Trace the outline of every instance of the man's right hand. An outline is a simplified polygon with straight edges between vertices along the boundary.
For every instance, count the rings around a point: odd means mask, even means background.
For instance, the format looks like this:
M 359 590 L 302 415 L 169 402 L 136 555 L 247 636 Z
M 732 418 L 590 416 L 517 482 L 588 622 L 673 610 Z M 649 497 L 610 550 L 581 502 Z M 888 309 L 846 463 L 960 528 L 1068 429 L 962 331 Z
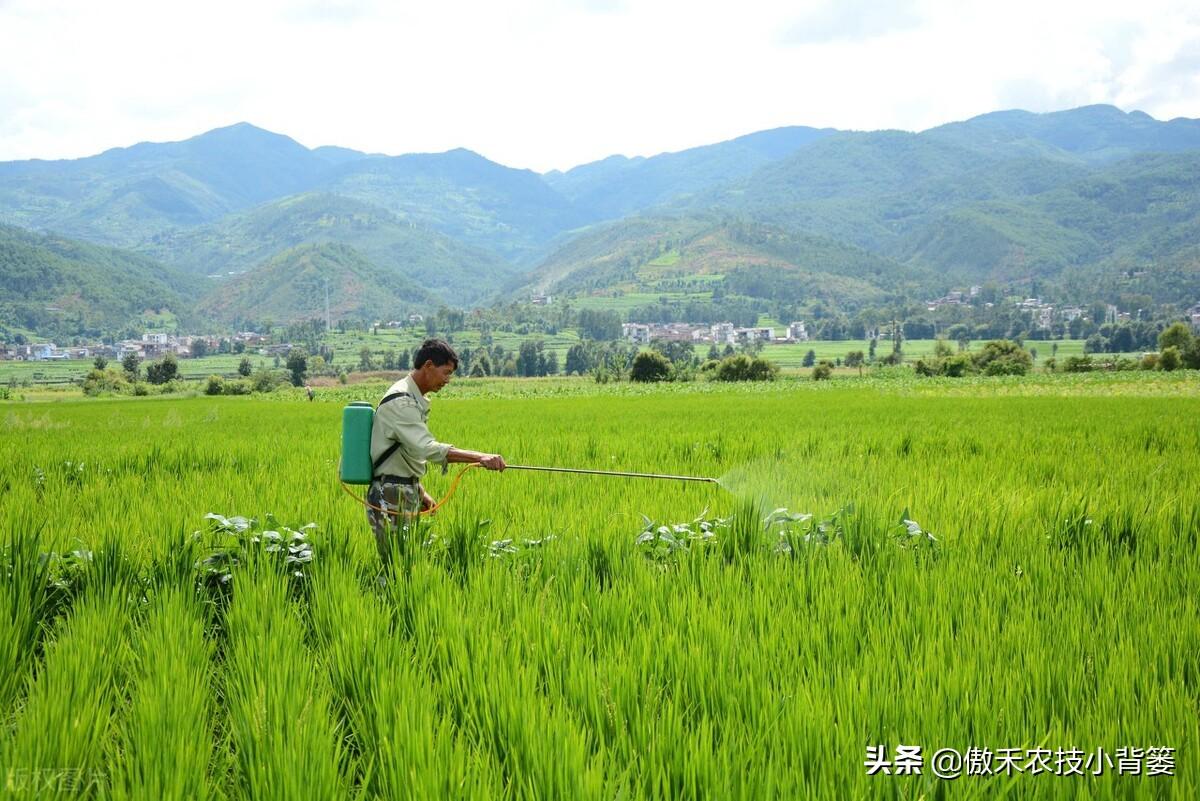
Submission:
M 497 454 L 488 454 L 482 456 L 478 463 L 489 470 L 503 471 L 507 466 L 503 457 Z

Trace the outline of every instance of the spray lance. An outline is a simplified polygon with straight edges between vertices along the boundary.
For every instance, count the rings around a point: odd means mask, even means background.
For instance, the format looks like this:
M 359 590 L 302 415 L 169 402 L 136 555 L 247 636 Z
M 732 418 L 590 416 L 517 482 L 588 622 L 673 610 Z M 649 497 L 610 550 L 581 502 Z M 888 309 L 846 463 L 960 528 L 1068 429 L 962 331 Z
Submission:
M 373 477 L 374 469 L 370 453 L 371 434 L 375 407 L 366 402 L 352 402 L 343 409 L 342 446 L 342 459 L 340 465 L 340 480 L 345 491 L 364 505 L 371 506 L 368 502 L 354 494 L 348 485 L 369 485 Z M 717 478 L 650 473 L 544 466 L 518 465 L 509 464 L 505 469 L 557 473 L 592 475 L 643 479 L 684 481 L 720 484 Z M 421 511 L 422 515 L 432 514 L 451 498 L 463 476 L 471 469 L 480 466 L 476 464 L 466 464 L 454 478 L 445 496 L 430 509 Z M 382 512 L 387 510 L 375 509 Z

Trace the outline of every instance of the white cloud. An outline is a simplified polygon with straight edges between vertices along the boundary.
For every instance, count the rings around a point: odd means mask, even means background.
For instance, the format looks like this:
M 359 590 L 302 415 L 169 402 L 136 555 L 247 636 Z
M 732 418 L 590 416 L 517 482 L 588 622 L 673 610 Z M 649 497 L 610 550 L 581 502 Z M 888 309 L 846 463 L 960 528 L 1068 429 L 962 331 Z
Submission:
M 1157 116 L 1200 116 L 1196 62 L 1200 12 L 1181 0 L 1069 3 L 920 0 L 897 3 L 766 2 L 700 4 L 671 0 L 525 0 L 415 4 L 368 0 L 153 2 L 146 0 L 0 0 L 0 159 L 82 156 L 138 141 L 179 139 L 241 119 L 294 137 L 306 145 L 335 144 L 376 152 L 438 151 L 464 145 L 502 163 L 537 169 L 562 168 L 615 153 L 647 154 L 690 147 L 778 125 L 919 129 L 1003 107 L 1048 110 L 1093 102 L 1110 102 Z
M 907 2 L 879 3 L 874 0 L 830 0 L 804 13 L 790 25 L 781 38 L 783 44 L 811 44 L 843 40 L 859 40 L 917 27 L 922 19 L 915 0 Z

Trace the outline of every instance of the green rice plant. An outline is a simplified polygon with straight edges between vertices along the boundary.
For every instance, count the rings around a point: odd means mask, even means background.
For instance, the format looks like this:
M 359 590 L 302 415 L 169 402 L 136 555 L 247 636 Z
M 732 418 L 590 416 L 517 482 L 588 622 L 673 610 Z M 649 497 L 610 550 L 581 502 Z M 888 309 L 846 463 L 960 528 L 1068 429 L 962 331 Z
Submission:
M 235 573 L 233 596 L 226 615 L 227 644 L 220 692 L 227 705 L 227 728 L 235 769 L 230 779 L 232 796 L 248 799 L 338 799 L 346 797 L 348 783 L 343 773 L 345 751 L 340 730 L 333 717 L 327 679 L 304 644 L 304 625 L 291 599 L 286 578 L 253 556 L 247 569 Z
M 53 641 L 47 645 L 44 663 L 34 672 L 12 736 L 6 738 L 0 751 L 0 762 L 17 773 L 14 789 L 31 797 L 86 797 L 108 786 L 110 767 L 105 755 L 118 715 L 118 707 L 127 682 L 130 657 L 129 633 L 133 608 L 127 588 L 94 586 L 75 606 L 70 615 L 59 623 Z
M 353 749 L 360 787 L 375 798 L 418 798 L 455 797 L 488 799 L 496 796 L 495 787 L 488 784 L 468 745 L 451 721 L 440 713 L 426 668 L 418 661 L 407 638 L 396 627 L 389 604 L 377 594 L 365 593 L 353 567 L 343 561 L 323 562 L 316 577 L 309 611 L 316 649 L 327 669 L 349 748 Z
M 112 769 L 112 797 L 120 799 L 204 799 L 214 794 L 209 771 L 214 752 L 213 711 L 216 700 L 212 683 L 212 644 L 206 638 L 204 612 L 196 593 L 185 584 L 168 587 L 155 598 L 144 622 L 135 630 L 129 701 L 120 728 L 120 736 L 109 763 Z
M 377 397 L 382 387 L 344 386 L 327 404 L 279 397 L 98 400 L 10 407 L 0 437 L 0 532 L 24 554 L 4 590 L 16 633 L 7 636 L 5 767 L 25 771 L 38 738 L 103 769 L 111 780 L 82 794 L 137 796 L 137 787 L 178 787 L 208 762 L 209 795 L 236 797 L 693 798 L 1189 798 L 1200 794 L 1200 727 L 1195 714 L 1200 665 L 1200 507 L 1195 490 L 1200 454 L 1200 384 L 1171 372 L 916 380 L 891 372 L 876 379 L 646 386 L 578 380 L 456 382 L 435 400 L 431 426 L 441 440 L 499 451 L 512 463 L 719 476 L 722 486 L 473 470 L 449 505 L 427 520 L 391 572 L 382 571 L 363 511 L 337 487 L 339 403 Z M 949 783 L 930 774 L 869 777 L 862 766 L 867 745 L 943 747 L 1175 747 L 1175 776 L 971 776 Z M 227 543 L 189 534 L 212 508 L 320 524 L 304 534 L 314 558 L 297 584 L 273 541 Z M 228 604 L 195 607 L 196 561 L 236 543 Z M 167 767 L 168 746 L 147 747 L 149 726 L 184 727 L 193 720 L 198 755 Z M 74 730 L 47 712 L 52 695 L 90 699 L 89 725 Z M 123 623 L 86 637 L 82 625 L 108 597 Z M 165 705 L 166 676 L 179 684 L 177 708 Z M 450 480 L 432 471 L 425 486 L 440 496 Z M 160 665 L 141 659 L 147 648 L 165 653 Z M 121 668 L 97 657 L 130 652 Z
M 18 693 L 27 680 L 28 674 L 41 643 L 45 624 L 52 615 L 53 603 L 49 560 L 42 558 L 39 552 L 37 528 L 31 527 L 31 523 L 23 520 L 10 533 L 3 546 L 3 596 L 5 625 L 0 626 L 0 659 L 5 667 L 0 673 L 0 707 L 6 718 Z

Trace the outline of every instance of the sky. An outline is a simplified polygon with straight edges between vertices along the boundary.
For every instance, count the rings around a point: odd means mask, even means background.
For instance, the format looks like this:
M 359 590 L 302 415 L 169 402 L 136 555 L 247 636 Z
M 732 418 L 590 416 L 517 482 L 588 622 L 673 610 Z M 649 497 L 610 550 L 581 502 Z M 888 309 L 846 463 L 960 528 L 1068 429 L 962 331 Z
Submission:
M 484 2 L 376 0 L 0 0 L 0 160 L 80 157 L 142 141 L 174 141 L 241 121 L 290 136 L 306 146 L 335 145 L 376 153 L 438 152 L 463 146 L 505 165 L 536 170 L 564 169 L 615 154 L 633 156 L 680 150 L 778 126 L 920 130 L 994 110 L 1013 108 L 1044 112 L 1103 102 L 1163 119 L 1200 116 L 1200 3 L 1192 1 L 1021 0 L 831 0 L 705 2 L 694 0 L 508 0 Z

